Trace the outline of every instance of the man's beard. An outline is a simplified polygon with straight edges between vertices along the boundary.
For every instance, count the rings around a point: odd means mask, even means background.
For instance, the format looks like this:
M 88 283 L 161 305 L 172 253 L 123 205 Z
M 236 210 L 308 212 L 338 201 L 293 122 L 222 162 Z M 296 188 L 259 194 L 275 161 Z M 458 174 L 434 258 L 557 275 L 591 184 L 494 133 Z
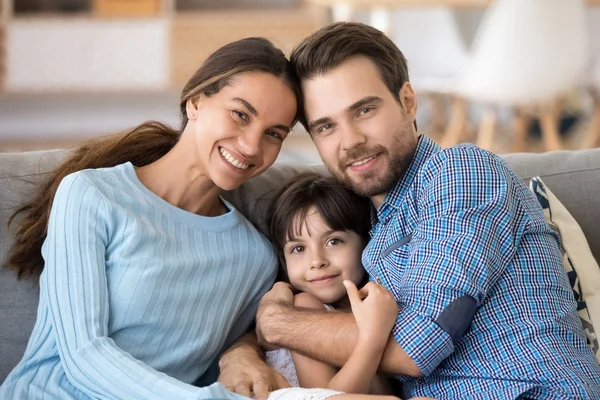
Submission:
M 388 193 L 397 182 L 403 177 L 411 162 L 416 151 L 417 144 L 417 140 L 411 132 L 403 132 L 395 136 L 390 148 L 386 148 L 380 145 L 371 147 L 363 146 L 357 147 L 349 151 L 346 157 L 340 162 L 334 171 L 328 164 L 328 168 L 333 177 L 349 189 L 361 196 L 368 197 L 378 196 Z M 347 174 L 348 164 L 352 161 L 356 161 L 371 156 L 377 154 L 378 161 L 383 163 L 379 169 L 355 174 L 352 178 Z

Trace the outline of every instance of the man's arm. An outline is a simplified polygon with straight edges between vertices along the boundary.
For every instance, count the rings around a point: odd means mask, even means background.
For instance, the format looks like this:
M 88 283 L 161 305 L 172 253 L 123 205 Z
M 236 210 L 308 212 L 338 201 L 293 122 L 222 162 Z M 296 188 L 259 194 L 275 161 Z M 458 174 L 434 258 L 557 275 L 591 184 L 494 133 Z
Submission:
M 268 298 L 269 293 L 260 304 L 257 316 L 257 331 L 260 341 L 268 344 L 286 348 L 314 359 L 333 365 L 341 367 L 347 362 L 358 341 L 358 328 L 352 314 L 332 313 L 325 310 L 317 310 L 297 308 L 286 302 Z M 421 372 L 415 363 L 407 355 L 391 336 L 384 351 L 379 370 L 384 374 L 395 375 L 423 376 Z

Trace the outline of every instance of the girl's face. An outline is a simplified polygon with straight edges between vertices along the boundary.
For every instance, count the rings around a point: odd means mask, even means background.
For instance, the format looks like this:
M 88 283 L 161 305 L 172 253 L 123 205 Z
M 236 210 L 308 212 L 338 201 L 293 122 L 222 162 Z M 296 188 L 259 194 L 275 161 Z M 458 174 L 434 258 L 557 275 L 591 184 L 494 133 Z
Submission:
M 290 283 L 295 289 L 312 294 L 325 304 L 331 304 L 346 296 L 346 290 L 343 284 L 343 280 L 349 280 L 359 285 L 365 274 L 361 261 L 361 255 L 365 245 L 364 240 L 356 233 L 352 231 L 334 231 L 324 222 L 316 209 L 312 206 L 307 213 L 306 218 L 302 224 L 299 236 L 288 239 L 284 247 L 284 254 Z
M 284 140 L 290 131 L 296 112 L 296 99 L 293 92 L 282 79 L 265 72 L 248 72 L 234 76 L 228 84 L 218 92 L 210 96 L 201 95 L 193 100 L 188 100 L 187 109 L 189 120 L 185 134 L 193 136 L 192 140 L 195 144 L 196 164 L 201 174 L 205 175 L 220 188 L 224 190 L 233 190 L 249 179 L 262 173 L 276 160 Z

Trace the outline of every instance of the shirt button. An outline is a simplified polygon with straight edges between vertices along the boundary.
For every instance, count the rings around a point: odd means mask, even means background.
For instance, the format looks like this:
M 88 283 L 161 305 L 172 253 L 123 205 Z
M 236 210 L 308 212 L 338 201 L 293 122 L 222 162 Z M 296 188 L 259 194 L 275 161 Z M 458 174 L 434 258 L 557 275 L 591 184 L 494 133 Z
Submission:
M 382 285 L 382 283 L 380 279 L 378 278 L 376 278 L 376 282 L 378 285 Z
M 424 379 L 422 378 L 418 378 L 417 381 L 418 384 L 421 385 L 424 383 Z

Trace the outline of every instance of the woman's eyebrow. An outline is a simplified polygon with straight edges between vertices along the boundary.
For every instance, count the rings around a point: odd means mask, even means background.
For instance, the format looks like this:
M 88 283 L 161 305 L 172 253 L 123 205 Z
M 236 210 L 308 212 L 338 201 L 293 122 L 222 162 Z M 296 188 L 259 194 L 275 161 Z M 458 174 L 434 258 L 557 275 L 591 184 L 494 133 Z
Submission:
M 241 98 L 236 97 L 232 99 L 232 100 L 242 104 L 243 105 L 250 111 L 250 113 L 257 117 L 259 116 L 259 114 L 255 108 L 248 102 L 245 100 Z

